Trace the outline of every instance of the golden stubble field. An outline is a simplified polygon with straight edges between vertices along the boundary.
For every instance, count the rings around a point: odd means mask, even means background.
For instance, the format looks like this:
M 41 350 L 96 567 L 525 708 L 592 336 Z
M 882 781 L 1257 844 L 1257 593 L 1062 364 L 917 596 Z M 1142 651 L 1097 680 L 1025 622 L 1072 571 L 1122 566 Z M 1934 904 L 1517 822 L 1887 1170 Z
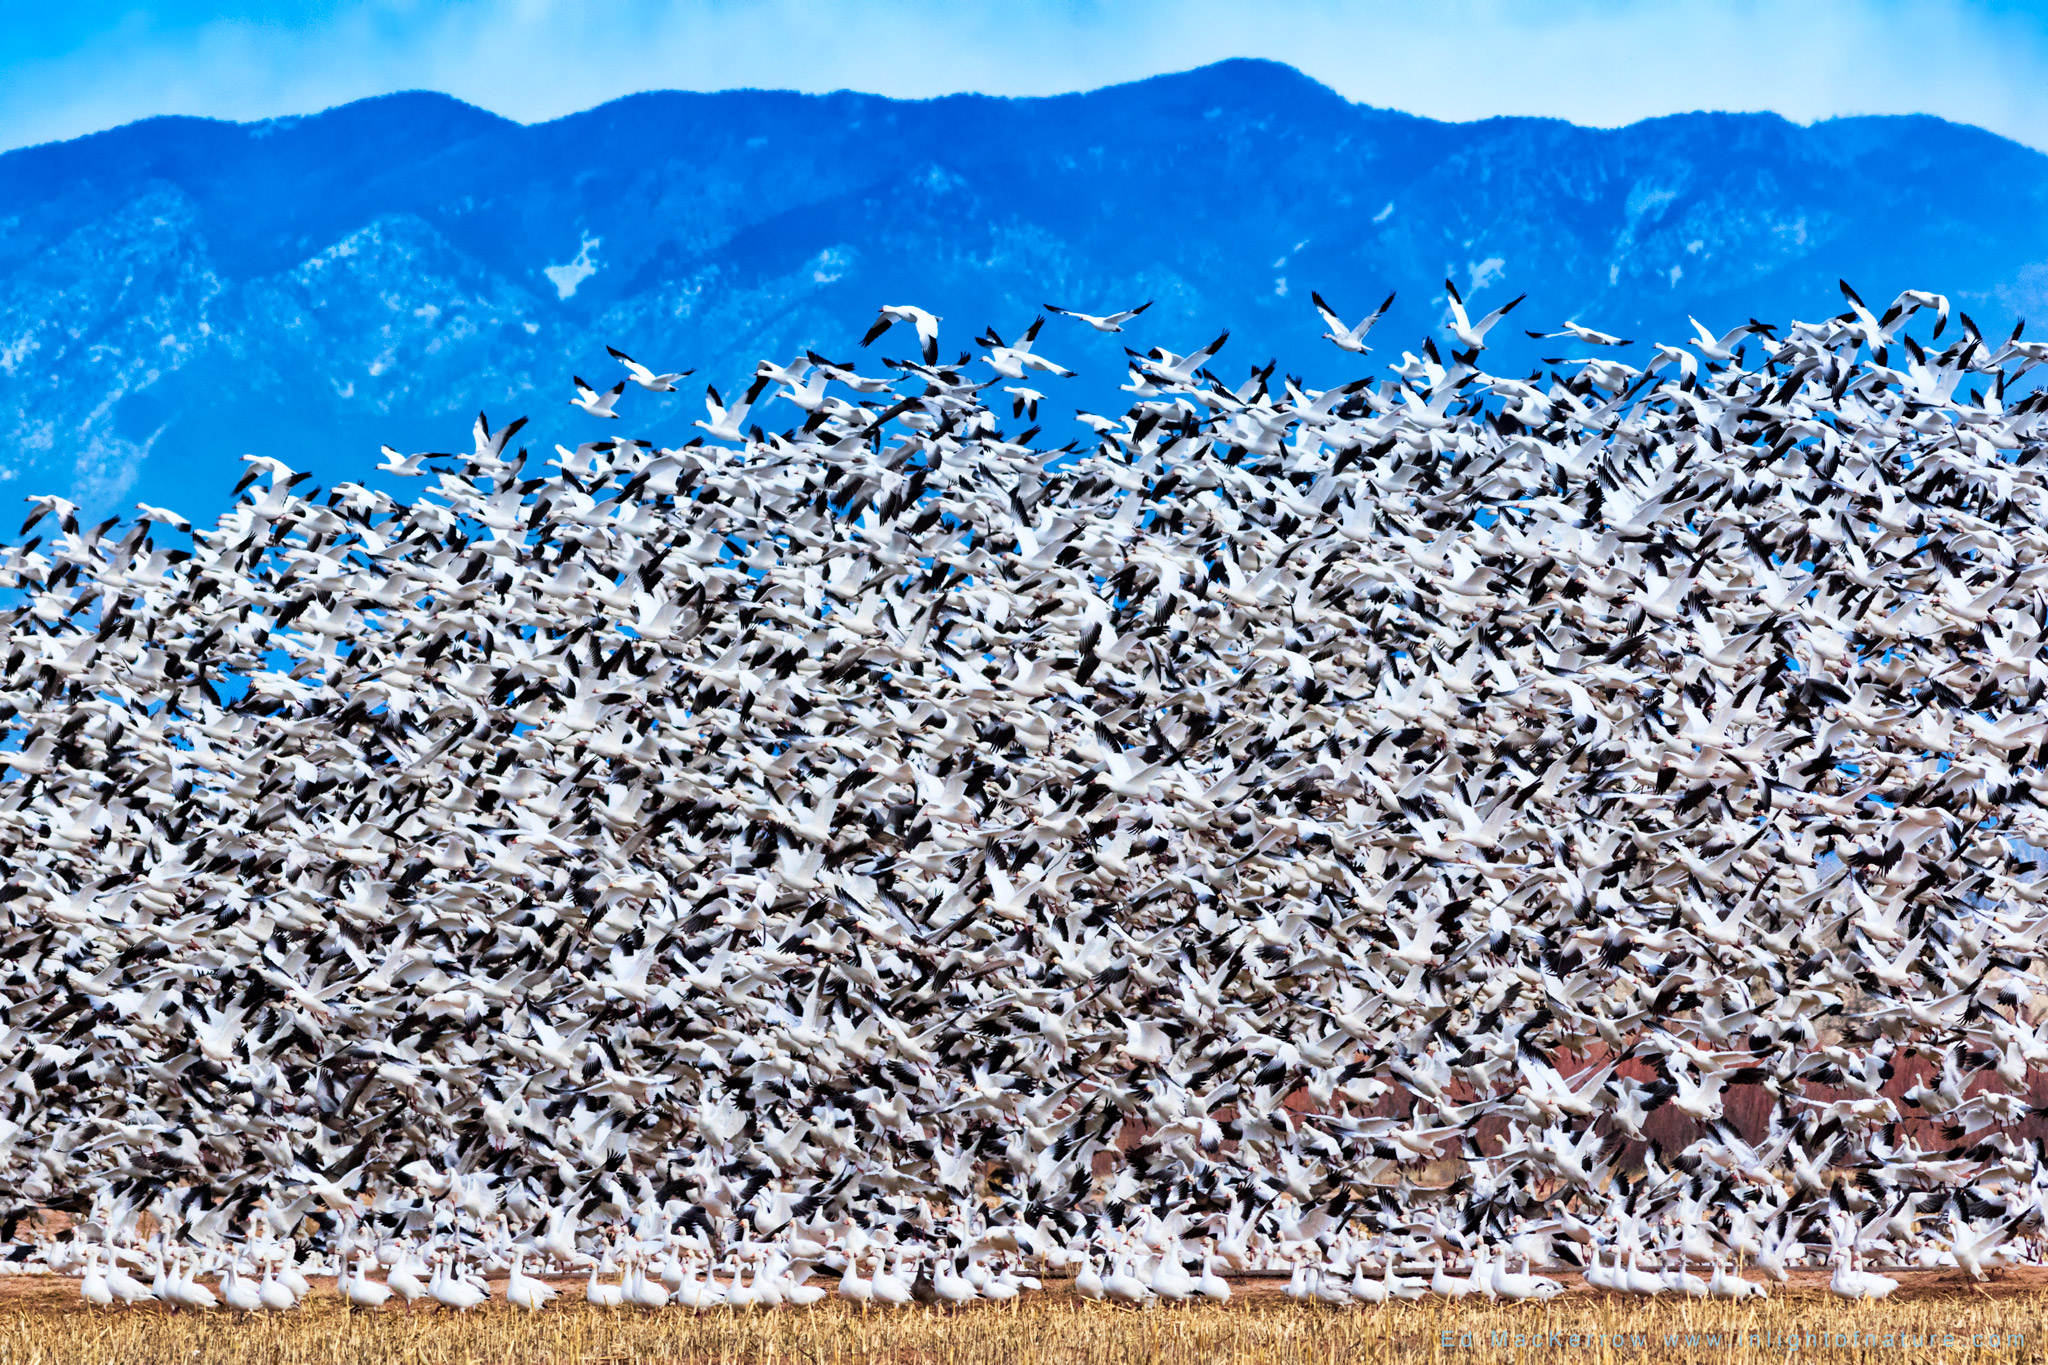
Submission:
M 0 1365 L 539 1365 L 626 1365 L 630 1362 L 787 1362 L 791 1365 L 977 1365 L 1010 1362 L 1218 1365 L 1222 1362 L 1300 1362 L 1644 1359 L 1677 1362 L 1900 1362 L 1923 1359 L 2026 1361 L 2047 1359 L 2048 1293 L 2030 1284 L 1995 1285 L 1989 1290 L 1931 1283 L 1884 1304 L 1846 1305 L 1809 1283 L 1760 1303 L 1629 1300 L 1577 1291 L 1548 1304 L 1457 1306 L 1439 1301 L 1351 1310 L 1299 1306 L 1278 1295 L 1270 1283 L 1246 1285 L 1232 1305 L 1122 1309 L 1082 1301 L 1056 1288 L 1015 1307 L 982 1306 L 952 1313 L 923 1308 L 861 1313 L 833 1301 L 811 1309 L 755 1313 L 595 1310 L 576 1300 L 533 1316 L 496 1303 L 463 1317 L 442 1310 L 347 1312 L 332 1293 L 318 1293 L 295 1313 L 242 1319 L 219 1311 L 204 1317 L 150 1310 L 94 1312 L 77 1305 L 73 1280 L 0 1286 Z

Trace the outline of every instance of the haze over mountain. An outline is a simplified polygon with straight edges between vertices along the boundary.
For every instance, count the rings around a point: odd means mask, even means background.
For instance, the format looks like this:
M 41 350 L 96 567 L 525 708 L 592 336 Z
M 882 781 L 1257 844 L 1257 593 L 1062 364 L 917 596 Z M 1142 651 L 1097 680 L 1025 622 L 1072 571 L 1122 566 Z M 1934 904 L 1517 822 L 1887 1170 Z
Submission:
M 375 447 L 462 449 L 471 417 L 534 415 L 536 443 L 630 433 L 685 440 L 703 382 L 744 388 L 752 356 L 816 349 L 846 359 L 878 303 L 918 303 L 946 317 L 941 349 L 957 355 L 986 324 L 1011 337 L 1048 302 L 1099 312 L 1159 301 L 1121 338 L 1051 321 L 1038 348 L 1096 379 L 1038 381 L 1054 422 L 1077 406 L 1120 407 L 1118 346 L 1190 348 L 1232 329 L 1216 369 L 1230 378 L 1273 357 L 1319 384 L 1358 373 L 1358 363 L 1320 340 L 1312 288 L 1354 319 L 1399 290 L 1368 364 L 1396 357 L 1441 320 L 1447 273 L 1482 311 L 1526 291 L 1486 363 L 1509 373 L 1585 349 L 1523 340 L 1520 330 L 1572 317 L 1645 341 L 1683 339 L 1690 313 L 1712 326 L 1840 311 L 1835 279 L 1845 275 L 1876 305 L 1907 285 L 1945 290 L 1989 332 L 2048 303 L 2048 157 L 1980 130 L 1923 117 L 1849 118 L 1802 127 L 1770 115 L 1690 114 L 1605 131 L 1528 118 L 1451 125 L 1349 103 L 1283 65 L 1242 61 L 1084 94 L 1022 101 L 966 96 L 919 102 L 751 91 L 643 94 L 530 128 L 435 94 L 397 94 L 298 119 L 247 125 L 168 117 L 0 157 L 0 476 L 19 492 L 63 492 L 103 516 L 143 499 L 207 518 L 220 509 L 246 450 L 336 479 L 374 481 Z M 676 398 L 628 392 L 617 424 L 567 409 L 571 371 L 605 388 L 621 376 L 608 342 L 659 368 L 697 368 Z M 802 416 L 781 403 L 755 416 L 775 428 Z M 891 336 L 876 351 L 904 356 L 913 343 Z

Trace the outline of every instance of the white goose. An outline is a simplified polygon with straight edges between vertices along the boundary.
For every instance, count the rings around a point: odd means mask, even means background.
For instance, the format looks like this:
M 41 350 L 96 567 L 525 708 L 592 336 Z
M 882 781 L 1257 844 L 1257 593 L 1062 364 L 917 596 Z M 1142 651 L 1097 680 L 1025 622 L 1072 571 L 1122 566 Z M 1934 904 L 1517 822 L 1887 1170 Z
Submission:
M 1501 1298 L 1513 1301 L 1551 1298 L 1563 1292 L 1563 1286 L 1559 1281 L 1531 1273 L 1525 1256 L 1523 1272 L 1517 1273 L 1509 1271 L 1510 1260 L 1504 1256 L 1494 1269 L 1492 1278 L 1494 1290 Z
M 1216 1272 L 1213 1239 L 1205 1242 L 1201 1274 L 1196 1285 L 1198 1293 L 1214 1302 L 1227 1303 L 1233 1294 L 1229 1282 Z
M 1754 1297 L 1761 1298 L 1767 1295 L 1762 1285 L 1749 1281 L 1732 1272 L 1725 1263 L 1716 1259 L 1708 1285 L 1709 1295 L 1718 1299 L 1736 1300 Z
M 1074 1286 L 1077 1293 L 1084 1298 L 1092 1300 L 1102 1300 L 1106 1294 L 1105 1282 L 1093 1254 L 1084 1254 L 1080 1268 L 1075 1275 Z
M 238 1257 L 230 1256 L 222 1269 L 219 1280 L 219 1292 L 221 1301 L 230 1308 L 248 1315 L 263 1310 L 266 1306 L 257 1285 L 241 1278 L 238 1272 Z
M 386 1285 L 402 1298 L 408 1309 L 419 1300 L 427 1296 L 427 1279 L 431 1273 L 429 1268 L 420 1258 L 411 1244 L 407 1243 L 399 1247 L 398 1258 L 390 1264 L 386 1274 Z
M 372 1309 L 382 1307 L 391 1297 L 394 1291 L 390 1286 L 378 1282 L 370 1277 L 368 1256 L 357 1256 L 353 1275 L 344 1273 L 339 1286 L 347 1302 L 353 1306 Z
M 1428 1293 L 1428 1282 L 1420 1278 L 1399 1276 L 1396 1272 L 1397 1255 L 1390 1249 L 1387 1254 L 1384 1272 L 1381 1283 L 1388 1298 L 1406 1301 L 1418 1301 Z
M 643 1309 L 657 1309 L 667 1306 L 670 1297 L 666 1286 L 646 1275 L 643 1255 L 636 1252 L 630 1256 L 623 1288 L 624 1302 Z
M 532 1312 L 546 1307 L 556 1296 L 558 1291 L 540 1279 L 527 1275 L 524 1269 L 524 1251 L 515 1254 L 511 1263 L 506 1290 L 506 1301 L 514 1306 Z
M 108 1307 L 114 1302 L 115 1296 L 109 1284 L 107 1274 L 98 1263 L 97 1248 L 88 1246 L 86 1253 L 86 1260 L 80 1286 L 81 1295 L 86 1302 L 96 1307 Z
M 623 1285 L 616 1283 L 600 1283 L 598 1278 L 599 1272 L 610 1268 L 608 1257 L 600 1257 L 590 1265 L 585 1297 L 587 1302 L 595 1306 L 606 1308 L 619 1307 L 624 1301 Z
M 179 1306 L 207 1312 L 218 1305 L 218 1300 L 210 1290 L 196 1281 L 190 1261 L 181 1254 L 174 1256 L 168 1292 L 168 1299 Z
M 263 1307 L 271 1311 L 287 1311 L 296 1307 L 299 1301 L 289 1285 L 280 1278 L 276 1260 L 265 1261 L 263 1278 L 258 1291 Z
M 904 1276 L 903 1262 L 908 1254 L 905 1248 L 897 1248 L 894 1252 L 894 1271 L 885 1271 L 884 1267 L 890 1262 L 890 1254 L 887 1250 L 877 1259 L 875 1272 L 870 1283 L 873 1299 L 876 1303 L 902 1307 L 912 1301 L 912 1282 Z
M 428 1293 L 438 1303 L 457 1312 L 466 1312 L 482 1304 L 488 1297 L 488 1290 L 481 1289 L 472 1279 L 451 1272 L 452 1253 L 443 1253 L 436 1258 L 434 1273 L 428 1284 Z
M 1440 1250 L 1432 1253 L 1433 1269 L 1430 1282 L 1431 1291 L 1441 1297 L 1455 1299 L 1465 1297 L 1474 1291 L 1469 1279 L 1451 1276 L 1446 1267 L 1443 1254 Z
M 979 1296 L 975 1286 L 960 1272 L 952 1256 L 941 1256 L 934 1263 L 932 1278 L 932 1290 L 943 1303 L 956 1306 L 971 1302 Z
M 871 1303 L 874 1296 L 873 1287 L 869 1279 L 861 1274 L 860 1268 L 864 1254 L 856 1252 L 848 1255 L 847 1262 L 836 1291 L 841 1298 L 849 1302 L 864 1305 Z

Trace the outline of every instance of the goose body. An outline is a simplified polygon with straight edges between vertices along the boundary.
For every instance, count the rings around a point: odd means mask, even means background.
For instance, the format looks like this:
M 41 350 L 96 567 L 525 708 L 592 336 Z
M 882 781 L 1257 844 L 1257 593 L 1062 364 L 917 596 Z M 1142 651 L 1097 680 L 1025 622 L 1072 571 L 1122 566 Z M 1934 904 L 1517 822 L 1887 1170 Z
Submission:
M 379 1308 L 391 1298 L 394 1291 L 387 1285 L 370 1278 L 367 1258 L 360 1258 L 356 1261 L 354 1274 L 344 1274 L 340 1287 L 347 1301 L 353 1306 L 365 1308 Z
M 873 1301 L 874 1293 L 872 1282 L 860 1273 L 860 1256 L 849 1256 L 836 1291 L 841 1298 L 856 1304 L 867 1304 Z
M 267 1264 L 258 1292 L 262 1306 L 271 1311 L 287 1311 L 297 1306 L 298 1299 L 289 1285 L 281 1279 L 274 1261 Z
M 606 1308 L 618 1307 L 625 1302 L 623 1286 L 618 1283 L 600 1283 L 598 1276 L 604 1264 L 600 1261 L 592 1264 L 589 1269 L 585 1297 L 587 1302 L 595 1306 Z
M 99 1265 L 95 1248 L 88 1247 L 84 1272 L 81 1278 L 80 1287 L 81 1296 L 87 1303 L 96 1307 L 108 1307 L 116 1300 L 109 1284 L 107 1274 Z
M 1639 1266 L 1637 1252 L 1633 1249 L 1629 1252 L 1627 1268 L 1620 1277 L 1618 1287 L 1631 1294 L 1642 1296 L 1655 1296 L 1664 1292 L 1667 1287 L 1662 1277 Z
M 1132 1272 L 1127 1259 L 1119 1259 L 1114 1263 L 1110 1274 L 1103 1278 L 1103 1289 L 1108 1298 L 1127 1304 L 1143 1304 L 1153 1296 L 1149 1286 Z
M 515 1307 L 531 1312 L 544 1308 L 555 1298 L 558 1291 L 541 1280 L 527 1275 L 524 1270 L 524 1255 L 515 1255 L 510 1268 L 506 1289 L 506 1301 Z
M 230 1258 L 222 1270 L 219 1282 L 219 1296 L 223 1304 L 229 1308 L 247 1314 L 264 1310 L 268 1306 L 264 1301 L 257 1285 L 240 1277 L 234 1258 Z
M 913 1301 L 912 1283 L 902 1275 L 901 1252 L 897 1254 L 894 1272 L 884 1272 L 888 1257 L 878 1258 L 874 1275 L 870 1283 L 874 1303 L 903 1307 Z
M 450 1258 L 444 1255 L 437 1262 L 434 1274 L 427 1287 L 429 1296 L 442 1306 L 457 1312 L 468 1312 L 483 1303 L 488 1297 L 488 1292 L 467 1278 L 451 1273 Z

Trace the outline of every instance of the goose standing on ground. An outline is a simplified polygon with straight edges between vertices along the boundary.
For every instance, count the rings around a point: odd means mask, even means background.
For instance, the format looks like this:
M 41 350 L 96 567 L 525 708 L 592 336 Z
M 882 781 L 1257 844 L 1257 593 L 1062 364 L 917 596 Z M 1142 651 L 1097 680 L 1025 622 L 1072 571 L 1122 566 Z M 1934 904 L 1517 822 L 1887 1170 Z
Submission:
M 101 1268 L 98 1258 L 98 1248 L 88 1246 L 80 1285 L 81 1295 L 87 1303 L 97 1307 L 109 1307 L 115 1300 L 106 1272 Z
M 600 1283 L 598 1277 L 601 1271 L 610 1272 L 613 1268 L 608 1257 L 601 1257 L 590 1264 L 585 1294 L 586 1302 L 598 1307 L 609 1308 L 617 1307 L 625 1302 L 623 1284 L 610 1282 Z
M 516 1252 L 510 1265 L 505 1296 L 508 1303 L 528 1311 L 538 1311 L 547 1306 L 558 1293 L 554 1288 L 538 1278 L 528 1276 L 524 1270 L 524 1252 Z
M 1106 1294 L 1105 1282 L 1093 1253 L 1084 1255 L 1082 1263 L 1074 1278 L 1074 1288 L 1081 1297 L 1093 1300 L 1102 1300 Z
M 381 1308 L 391 1297 L 394 1292 L 392 1288 L 371 1278 L 369 1270 L 371 1259 L 367 1252 L 356 1255 L 353 1274 L 347 1273 L 347 1262 L 344 1260 L 344 1272 L 339 1286 L 346 1301 L 353 1306 L 368 1309 Z

